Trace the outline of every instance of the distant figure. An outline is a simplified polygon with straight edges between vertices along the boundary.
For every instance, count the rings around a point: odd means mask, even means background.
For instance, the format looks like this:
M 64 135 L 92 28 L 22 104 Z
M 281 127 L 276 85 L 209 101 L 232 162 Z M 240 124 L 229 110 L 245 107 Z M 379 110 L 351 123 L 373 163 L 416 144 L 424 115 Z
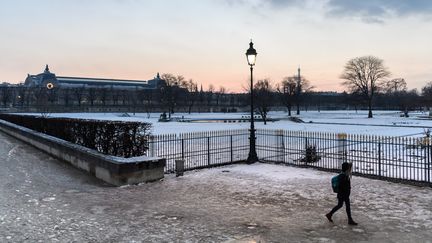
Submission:
M 348 224 L 351 225 L 358 225 L 352 218 L 351 214 L 350 203 L 350 199 L 349 199 L 351 188 L 351 182 L 350 184 L 352 165 L 346 162 L 345 161 L 342 165 L 342 172 L 339 176 L 339 183 L 337 195 L 338 203 L 329 213 L 325 215 L 330 222 L 333 222 L 332 217 L 333 214 L 342 207 L 345 201 L 345 205 L 348 218 Z

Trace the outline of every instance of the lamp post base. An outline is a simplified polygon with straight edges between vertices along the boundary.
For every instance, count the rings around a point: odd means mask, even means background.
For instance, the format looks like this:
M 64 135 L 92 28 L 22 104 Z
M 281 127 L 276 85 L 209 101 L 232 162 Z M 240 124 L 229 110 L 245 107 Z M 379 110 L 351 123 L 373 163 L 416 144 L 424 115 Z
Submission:
M 250 152 L 246 161 L 247 164 L 252 164 L 256 162 L 258 162 L 258 158 L 256 152 L 255 153 L 251 152 L 253 153 Z
M 258 160 L 258 158 L 256 150 L 256 144 L 255 129 L 253 128 L 254 129 L 250 129 L 251 134 L 249 138 L 250 142 L 249 146 L 250 144 L 249 152 L 247 160 L 246 159 L 247 164 L 251 164 L 257 162 Z

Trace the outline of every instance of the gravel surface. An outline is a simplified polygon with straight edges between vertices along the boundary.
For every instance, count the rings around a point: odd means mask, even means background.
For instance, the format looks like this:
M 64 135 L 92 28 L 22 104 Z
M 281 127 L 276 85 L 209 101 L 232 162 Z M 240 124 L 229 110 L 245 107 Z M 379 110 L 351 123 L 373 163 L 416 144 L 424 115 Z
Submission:
M 334 215 L 334 224 L 328 222 L 324 216 L 336 203 L 335 194 L 331 192 L 330 179 L 334 174 L 306 169 L 256 163 L 252 165 L 235 165 L 218 168 L 187 172 L 182 178 L 167 174 L 165 179 L 154 183 L 120 187 L 112 187 L 19 141 L 0 133 L 0 232 L 0 242 L 201 242 L 432 242 L 432 189 L 354 177 L 353 184 L 352 204 L 353 216 L 360 226 L 348 226 L 344 208 Z

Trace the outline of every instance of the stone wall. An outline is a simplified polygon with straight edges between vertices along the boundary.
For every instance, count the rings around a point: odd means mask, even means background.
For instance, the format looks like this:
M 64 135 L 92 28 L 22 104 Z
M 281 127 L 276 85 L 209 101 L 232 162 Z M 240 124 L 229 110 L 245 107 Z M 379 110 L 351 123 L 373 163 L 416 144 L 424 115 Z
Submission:
M 128 158 L 124 158 L 106 155 L 100 153 L 82 146 L 71 143 L 58 138 L 41 133 L 1 120 L 0 121 L 0 131 L 23 141 L 53 156 L 69 163 L 75 167 L 85 171 L 102 180 L 110 184 L 117 186 L 155 181 L 164 177 L 164 168 L 166 160 L 162 158 L 144 156 Z

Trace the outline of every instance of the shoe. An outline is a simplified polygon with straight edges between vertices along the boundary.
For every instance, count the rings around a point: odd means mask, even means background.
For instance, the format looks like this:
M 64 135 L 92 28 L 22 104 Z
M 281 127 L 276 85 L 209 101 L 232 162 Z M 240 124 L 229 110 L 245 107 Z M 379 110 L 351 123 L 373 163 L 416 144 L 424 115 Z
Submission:
M 349 220 L 348 224 L 351 225 L 355 226 L 359 224 L 352 220 Z
M 326 217 L 329 221 L 330 222 L 332 222 L 333 224 L 332 215 L 329 213 L 325 215 Z

